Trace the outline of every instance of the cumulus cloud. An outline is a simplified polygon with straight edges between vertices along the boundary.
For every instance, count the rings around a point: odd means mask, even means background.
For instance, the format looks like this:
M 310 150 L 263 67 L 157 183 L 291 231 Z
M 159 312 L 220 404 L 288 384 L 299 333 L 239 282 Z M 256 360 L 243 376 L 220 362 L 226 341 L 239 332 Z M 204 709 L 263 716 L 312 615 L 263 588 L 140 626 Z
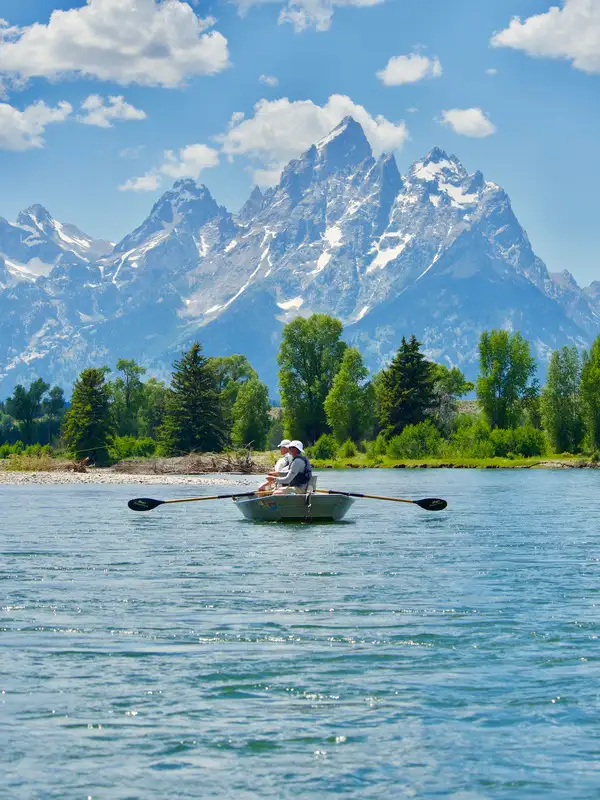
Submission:
M 0 149 L 19 151 L 44 147 L 43 133 L 48 125 L 63 122 L 69 117 L 73 110 L 72 106 L 67 102 L 62 101 L 55 107 L 50 107 L 43 102 L 38 102 L 27 107 L 22 111 L 6 103 L 0 103 Z
M 20 81 L 34 77 L 43 77 L 54 80 L 67 76 L 90 77 L 126 85 L 133 83 L 171 87 L 181 84 L 188 76 L 216 74 L 228 66 L 227 39 L 217 31 L 208 31 L 214 24 L 214 18 L 199 18 L 190 5 L 183 0 L 88 0 L 83 7 L 53 11 L 47 24 L 37 23 L 24 27 L 0 26 L 0 79 Z
M 132 178 L 117 188 L 121 191 L 155 191 L 163 184 L 163 175 L 173 179 L 188 177 L 197 179 L 203 170 L 219 165 L 219 155 L 218 151 L 204 144 L 197 143 L 185 146 L 177 151 L 171 150 L 164 151 L 163 163 L 157 168 L 140 177 Z
M 455 109 L 443 111 L 441 123 L 447 125 L 457 134 L 475 138 L 484 138 L 495 133 L 496 129 L 492 122 L 488 119 L 483 111 L 478 108 L 472 108 L 468 109 Z
M 185 177 L 198 178 L 202 170 L 219 165 L 219 152 L 204 144 L 192 144 L 182 148 L 177 152 L 170 150 L 165 152 L 164 161 L 160 169 L 163 174 L 173 178 L 181 178 Z
M 161 181 L 160 175 L 153 173 L 147 173 L 146 175 L 130 179 L 118 187 L 118 191 L 134 191 L 138 192 L 143 191 L 155 191 L 160 187 Z
M 271 185 L 276 182 L 282 169 L 289 160 L 297 157 L 312 144 L 327 134 L 346 116 L 352 116 L 362 126 L 375 154 L 401 148 L 408 137 L 408 131 L 404 122 L 394 123 L 381 116 L 373 117 L 364 107 L 353 102 L 349 97 L 342 95 L 332 95 L 324 105 L 320 106 L 309 100 L 291 101 L 287 98 L 270 101 L 262 99 L 254 106 L 254 115 L 246 120 L 239 112 L 232 116 L 228 129 L 225 133 L 215 138 L 221 145 L 223 152 L 231 158 L 241 155 L 247 156 L 258 163 L 253 173 L 255 181 L 260 185 Z
M 421 80 L 441 77 L 443 73 L 442 66 L 438 58 L 431 59 L 418 53 L 396 56 L 390 58 L 385 68 L 377 72 L 377 76 L 384 85 L 393 86 L 415 83 Z
M 279 24 L 289 23 L 293 25 L 296 32 L 301 32 L 311 28 L 321 31 L 327 31 L 330 27 L 335 7 L 348 6 L 372 6 L 385 1 L 383 0 L 288 0 L 279 15 Z M 234 0 L 238 6 L 241 13 L 245 13 L 252 6 L 266 3 L 277 2 L 279 0 Z
M 85 124 L 109 129 L 114 121 L 125 120 L 143 120 L 148 117 L 144 111 L 136 108 L 125 101 L 123 96 L 112 96 L 106 99 L 97 94 L 90 96 L 83 101 L 81 108 L 85 113 L 78 116 L 78 121 Z
M 552 6 L 547 12 L 531 16 L 523 21 L 517 17 L 513 18 L 508 27 L 493 36 L 491 43 L 493 47 L 507 47 L 523 51 L 531 56 L 561 58 L 572 61 L 574 67 L 588 73 L 600 73 L 600 2 L 596 0 L 563 0 L 563 7 Z
M 497 75 L 498 71 L 497 68 L 489 68 L 485 70 L 485 71 L 488 76 L 493 76 Z
M 278 86 L 279 82 L 277 78 L 278 77 L 262 74 L 259 78 L 259 82 L 270 87 L 274 87 Z

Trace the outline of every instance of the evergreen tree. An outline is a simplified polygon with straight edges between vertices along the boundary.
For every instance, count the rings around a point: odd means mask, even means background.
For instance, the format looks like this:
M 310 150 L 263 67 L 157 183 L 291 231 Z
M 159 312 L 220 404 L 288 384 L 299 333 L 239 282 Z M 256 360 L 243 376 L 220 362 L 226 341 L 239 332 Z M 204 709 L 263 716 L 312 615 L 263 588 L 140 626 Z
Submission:
M 165 418 L 159 434 L 164 451 L 169 455 L 179 455 L 195 451 L 221 451 L 226 440 L 226 427 L 221 397 L 215 383 L 214 373 L 207 364 L 207 359 L 203 356 L 200 344 L 196 342 L 174 365 L 174 372 L 171 382 L 171 389 L 166 398 Z
M 369 372 L 364 365 L 362 357 L 357 348 L 346 348 L 342 361 L 340 369 L 333 381 L 332 387 L 325 400 L 324 404 L 327 421 L 338 443 L 342 443 L 349 439 L 354 442 L 360 441 L 372 427 L 374 420 L 374 394 L 372 386 L 365 382 Z
M 480 372 L 476 386 L 477 398 L 487 421 L 492 428 L 512 428 L 518 425 L 524 409 L 529 401 L 539 393 L 535 379 L 536 367 L 535 360 L 531 354 L 529 343 L 517 332 L 510 334 L 504 330 L 483 331 L 479 342 Z
M 343 327 L 340 321 L 324 314 L 315 314 L 307 319 L 299 317 L 285 326 L 278 361 L 280 368 L 279 375 L 285 434 L 291 438 L 300 438 L 306 443 L 314 443 L 328 428 L 324 407 L 324 403 L 339 369 L 346 345 L 341 339 Z
M 593 343 L 589 353 L 584 353 L 581 375 L 580 390 L 582 410 L 585 427 L 586 445 L 590 450 L 600 450 L 600 335 Z
M 576 452 L 580 446 L 583 430 L 579 394 L 580 372 L 580 358 L 576 347 L 564 347 L 553 352 L 549 364 L 546 383 L 541 396 L 541 405 L 542 423 L 555 453 Z
M 271 425 L 270 414 L 270 405 L 267 386 L 256 378 L 252 378 L 240 386 L 233 408 L 233 418 L 232 441 L 235 446 L 251 446 L 257 450 L 265 449 L 266 439 Z
M 113 423 L 110 400 L 110 388 L 104 379 L 108 368 L 88 368 L 83 371 L 75 383 L 70 406 L 64 418 L 62 429 L 62 435 L 72 456 L 78 459 L 89 458 L 90 462 L 99 465 L 106 464 L 109 460 L 108 447 L 113 434 Z
M 414 425 L 424 421 L 432 409 L 434 402 L 434 377 L 433 366 L 420 351 L 421 344 L 413 335 L 408 343 L 403 336 L 400 348 L 388 368 L 382 372 L 382 376 L 377 385 L 379 393 L 378 402 L 381 423 L 389 435 L 397 435 L 408 425 Z
M 15 387 L 13 395 L 6 400 L 6 411 L 17 421 L 24 444 L 29 444 L 33 442 L 36 420 L 42 416 L 42 399 L 50 387 L 41 378 L 31 383 L 30 388 L 26 389 L 20 383 Z

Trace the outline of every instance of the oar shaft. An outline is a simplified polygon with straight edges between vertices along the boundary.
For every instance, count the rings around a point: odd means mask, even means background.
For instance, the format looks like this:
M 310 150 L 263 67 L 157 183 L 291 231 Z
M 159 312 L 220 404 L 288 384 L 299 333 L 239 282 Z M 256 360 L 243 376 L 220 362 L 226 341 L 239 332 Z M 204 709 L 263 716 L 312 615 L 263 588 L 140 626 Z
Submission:
M 351 497 L 382 500 L 386 501 L 406 503 L 416 503 L 413 500 L 371 495 L 360 493 L 355 493 L 333 490 L 316 490 L 317 493 L 330 494 L 337 494 Z
M 244 493 L 229 494 L 208 496 L 172 499 L 163 501 L 163 504 L 167 504 L 188 502 L 192 502 L 208 500 L 226 499 L 254 496 L 257 492 L 248 492 Z

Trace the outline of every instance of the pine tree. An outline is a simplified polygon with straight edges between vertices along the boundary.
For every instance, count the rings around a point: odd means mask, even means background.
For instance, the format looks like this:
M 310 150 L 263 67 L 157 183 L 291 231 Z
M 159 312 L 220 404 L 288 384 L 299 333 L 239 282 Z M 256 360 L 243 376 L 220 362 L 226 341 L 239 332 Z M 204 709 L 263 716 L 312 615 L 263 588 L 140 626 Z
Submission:
M 417 424 L 425 420 L 434 403 L 434 377 L 433 366 L 420 351 L 421 344 L 413 335 L 408 343 L 403 336 L 401 345 L 390 365 L 382 374 L 377 383 L 378 393 L 378 406 L 381 424 L 390 436 L 399 434 L 405 426 Z
M 72 456 L 78 459 L 88 458 L 92 464 L 103 465 L 109 461 L 108 446 L 113 433 L 113 423 L 110 402 L 110 388 L 105 382 L 106 368 L 90 368 L 83 371 L 75 383 L 70 406 L 64 418 L 62 430 L 62 435 Z
M 200 344 L 196 342 L 174 365 L 170 391 L 166 399 L 165 417 L 159 435 L 163 449 L 167 455 L 179 455 L 193 451 L 208 452 L 216 452 L 223 449 L 227 436 L 221 397 L 215 383 L 214 374 L 203 355 Z
M 270 410 L 270 405 L 267 386 L 256 378 L 252 378 L 240 386 L 237 395 L 232 411 L 233 416 L 232 443 L 238 447 L 251 446 L 257 450 L 264 450 L 271 423 L 269 414 Z
M 580 358 L 576 347 L 565 347 L 553 352 L 549 364 L 546 383 L 541 396 L 542 423 L 555 453 L 576 452 L 580 446 L 583 432 L 579 393 L 580 371 Z
M 325 410 L 328 423 L 338 443 L 342 443 L 349 439 L 354 442 L 358 442 L 368 433 L 374 422 L 374 404 L 373 389 L 370 383 L 365 383 L 368 373 L 359 350 L 353 347 L 345 351 L 340 370 L 334 379 L 332 387 L 325 400 Z
M 600 335 L 593 343 L 589 353 L 584 353 L 581 375 L 580 389 L 583 417 L 585 426 L 586 446 L 591 450 L 600 450 Z

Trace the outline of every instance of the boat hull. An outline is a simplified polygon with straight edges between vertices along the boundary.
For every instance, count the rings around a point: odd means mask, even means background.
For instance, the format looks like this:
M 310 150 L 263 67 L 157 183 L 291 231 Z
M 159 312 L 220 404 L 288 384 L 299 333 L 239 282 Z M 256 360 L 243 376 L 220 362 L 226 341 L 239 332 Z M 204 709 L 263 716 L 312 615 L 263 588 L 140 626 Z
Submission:
M 338 521 L 342 519 L 353 504 L 354 499 L 340 495 L 290 494 L 288 495 L 274 495 L 258 498 L 241 498 L 235 500 L 236 506 L 247 519 L 259 522 L 301 522 L 324 521 Z

